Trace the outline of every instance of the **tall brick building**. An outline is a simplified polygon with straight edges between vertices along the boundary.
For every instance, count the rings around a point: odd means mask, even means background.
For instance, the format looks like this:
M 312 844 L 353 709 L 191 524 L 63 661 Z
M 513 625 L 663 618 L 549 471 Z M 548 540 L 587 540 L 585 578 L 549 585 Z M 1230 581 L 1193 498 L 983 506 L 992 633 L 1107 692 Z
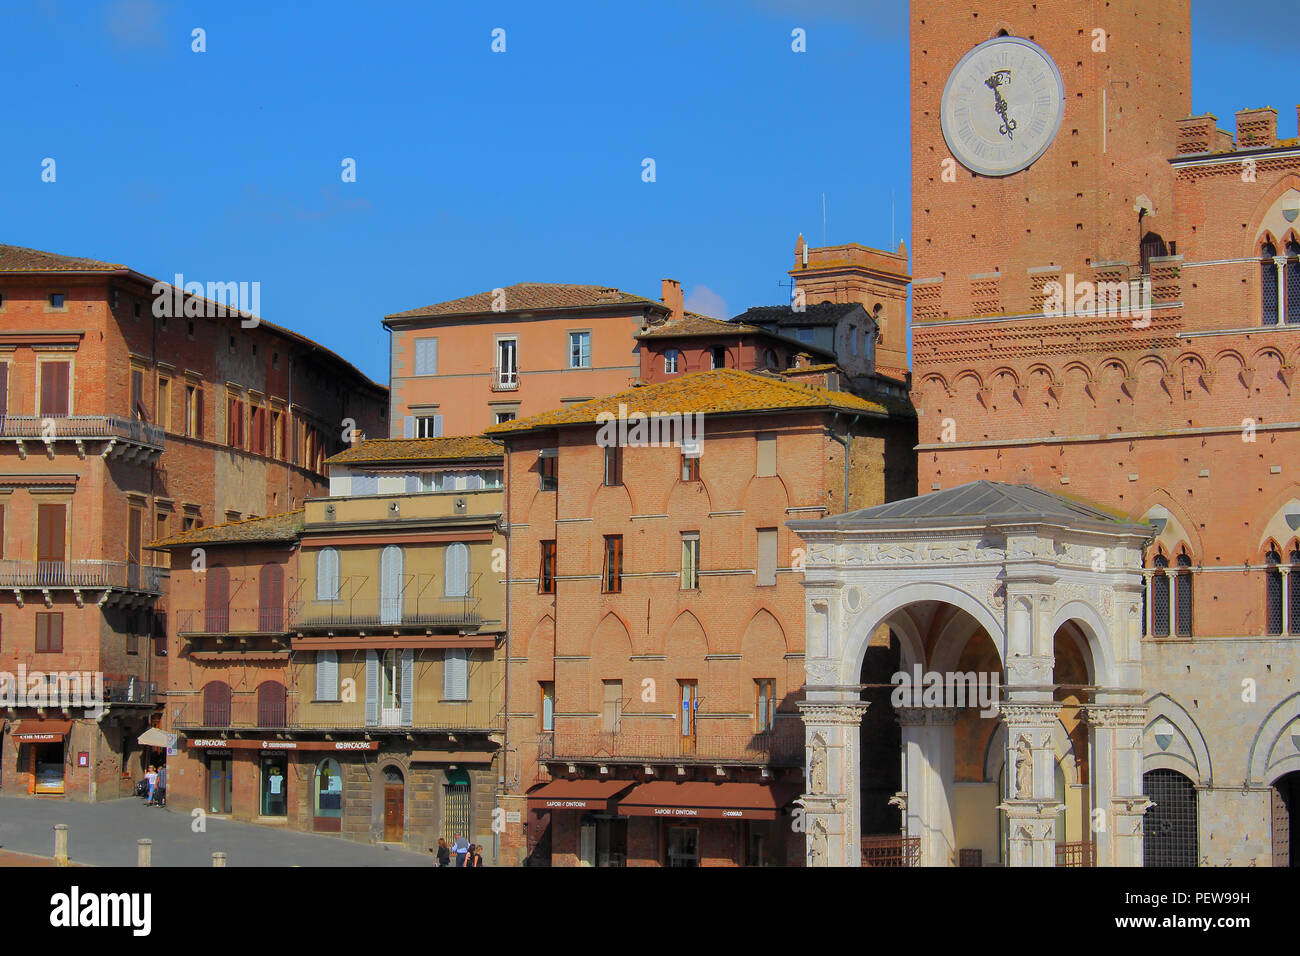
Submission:
M 797 707 L 803 691 L 803 597 L 800 585 L 801 542 L 783 526 L 792 516 L 815 517 L 904 495 L 913 478 L 911 408 L 787 380 L 771 372 L 721 368 L 684 374 L 581 404 L 493 426 L 487 434 L 504 439 L 508 521 L 509 695 L 503 861 L 563 865 L 800 865 L 804 842 L 791 805 L 802 789 L 803 735 Z M 628 433 L 602 436 L 603 421 L 672 414 L 701 417 L 702 446 L 682 446 L 680 433 L 665 434 L 657 446 Z
M 0 671 L 103 672 L 108 708 L 95 719 L 77 707 L 25 706 L 10 698 L 0 745 L 0 786 L 9 791 L 105 800 L 131 791 L 144 769 L 136 737 L 156 719 L 168 662 L 160 612 L 167 602 L 166 569 L 141 552 L 145 542 L 196 526 L 299 508 L 306 495 L 324 488 L 324 457 L 342 446 L 345 427 L 378 434 L 385 427 L 386 391 L 336 355 L 300 335 L 161 284 L 125 266 L 0 245 Z M 155 310 L 157 286 L 172 307 Z
M 1142 736 L 1147 864 L 1295 865 L 1299 840 L 1291 839 L 1298 789 L 1300 591 L 1290 574 L 1300 569 L 1300 492 L 1294 370 L 1300 359 L 1300 142 L 1277 139 L 1277 114 L 1270 108 L 1238 112 L 1235 139 L 1210 116 L 1193 115 L 1188 0 L 950 3 L 916 0 L 911 4 L 913 191 L 913 395 L 920 422 L 919 492 L 930 493 L 985 479 L 1027 484 L 1092 502 L 1152 526 L 1139 619 L 1145 712 L 1130 715 Z M 1088 713 L 1086 699 L 1060 713 L 1067 730 Z

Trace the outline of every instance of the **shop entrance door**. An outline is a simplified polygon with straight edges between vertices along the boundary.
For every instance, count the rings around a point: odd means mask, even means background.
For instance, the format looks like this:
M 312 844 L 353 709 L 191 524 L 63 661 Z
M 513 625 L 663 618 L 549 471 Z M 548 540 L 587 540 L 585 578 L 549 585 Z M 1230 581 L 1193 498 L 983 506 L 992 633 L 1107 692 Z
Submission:
M 208 776 L 208 813 L 226 814 L 232 812 L 232 764 L 230 755 L 209 755 L 207 760 Z
M 261 815 L 266 816 L 278 816 L 282 817 L 287 815 L 287 757 L 278 754 L 271 756 L 262 756 L 261 761 Z
M 385 773 L 384 800 L 384 842 L 399 843 L 404 840 L 404 780 L 400 772 L 394 768 L 389 768 Z
M 33 792 L 38 794 L 64 795 L 64 772 L 65 750 L 63 741 L 56 743 L 35 743 L 31 745 L 32 755 Z
M 666 862 L 668 867 L 696 867 L 700 866 L 699 849 L 699 829 L 691 827 L 667 827 L 666 851 Z

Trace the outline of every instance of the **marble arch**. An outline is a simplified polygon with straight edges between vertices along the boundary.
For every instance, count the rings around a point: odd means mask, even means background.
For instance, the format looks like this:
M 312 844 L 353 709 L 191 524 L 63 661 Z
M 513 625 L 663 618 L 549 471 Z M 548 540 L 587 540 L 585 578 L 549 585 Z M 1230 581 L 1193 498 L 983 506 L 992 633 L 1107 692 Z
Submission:
M 867 707 L 859 681 L 867 648 L 883 624 L 899 638 L 901 660 L 953 672 L 969 639 L 981 631 L 988 635 L 1006 675 L 998 711 L 1007 775 L 997 808 L 1008 828 L 1010 865 L 1054 866 L 1056 862 L 1056 771 L 1061 704 L 1054 697 L 1055 634 L 1064 627 L 1078 632 L 1092 683 L 1078 712 L 1087 729 L 1091 807 L 1106 809 L 1110 825 L 1096 837 L 1097 862 L 1110 865 L 1142 864 L 1142 753 L 1146 714 L 1141 687 L 1140 609 L 1143 591 L 1143 550 L 1153 533 L 1149 525 L 1126 522 L 1089 505 L 1029 486 L 979 481 L 959 487 L 837 516 L 788 523 L 807 542 L 805 700 L 800 703 L 810 764 L 819 769 L 803 797 L 806 831 L 819 833 L 809 865 L 861 865 L 861 718 Z M 954 864 L 954 708 L 895 707 L 904 739 L 904 792 L 898 794 L 907 836 L 919 837 L 922 860 L 931 865 Z M 930 610 L 944 604 L 962 612 L 942 621 L 929 652 L 914 609 Z

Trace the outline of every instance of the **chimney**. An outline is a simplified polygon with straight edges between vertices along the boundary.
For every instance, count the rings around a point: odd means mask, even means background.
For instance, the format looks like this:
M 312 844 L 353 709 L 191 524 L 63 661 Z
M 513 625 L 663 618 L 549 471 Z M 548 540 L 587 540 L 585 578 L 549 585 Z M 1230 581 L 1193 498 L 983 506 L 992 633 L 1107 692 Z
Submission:
M 1270 148 L 1277 145 L 1277 112 L 1271 106 L 1259 109 L 1249 109 L 1241 110 L 1236 113 L 1237 132 L 1237 149 L 1262 148 Z
M 678 280 L 665 278 L 661 280 L 662 286 L 662 302 L 669 308 L 671 313 L 670 320 L 678 320 L 684 317 L 684 305 L 681 285 Z
M 351 434 L 351 442 L 350 447 L 355 448 L 365 441 L 364 433 L 358 428 L 353 427 Z

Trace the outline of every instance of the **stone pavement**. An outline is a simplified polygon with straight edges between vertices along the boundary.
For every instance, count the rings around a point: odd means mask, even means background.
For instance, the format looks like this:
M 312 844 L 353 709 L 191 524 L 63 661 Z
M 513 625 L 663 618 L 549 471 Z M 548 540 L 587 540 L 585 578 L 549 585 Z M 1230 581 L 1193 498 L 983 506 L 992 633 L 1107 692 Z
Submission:
M 10 854 L 31 854 L 49 859 L 54 853 L 53 825 L 61 822 L 69 827 L 69 859 L 75 864 L 136 867 L 138 838 L 152 838 L 152 865 L 210 867 L 212 852 L 226 852 L 229 867 L 274 866 L 343 866 L 347 867 L 434 866 L 434 856 L 393 847 L 377 846 L 274 827 L 207 817 L 205 833 L 193 833 L 189 813 L 145 806 L 136 797 L 97 803 L 82 803 L 46 798 L 0 796 L 0 865 L 48 865 L 45 861 L 12 858 Z

